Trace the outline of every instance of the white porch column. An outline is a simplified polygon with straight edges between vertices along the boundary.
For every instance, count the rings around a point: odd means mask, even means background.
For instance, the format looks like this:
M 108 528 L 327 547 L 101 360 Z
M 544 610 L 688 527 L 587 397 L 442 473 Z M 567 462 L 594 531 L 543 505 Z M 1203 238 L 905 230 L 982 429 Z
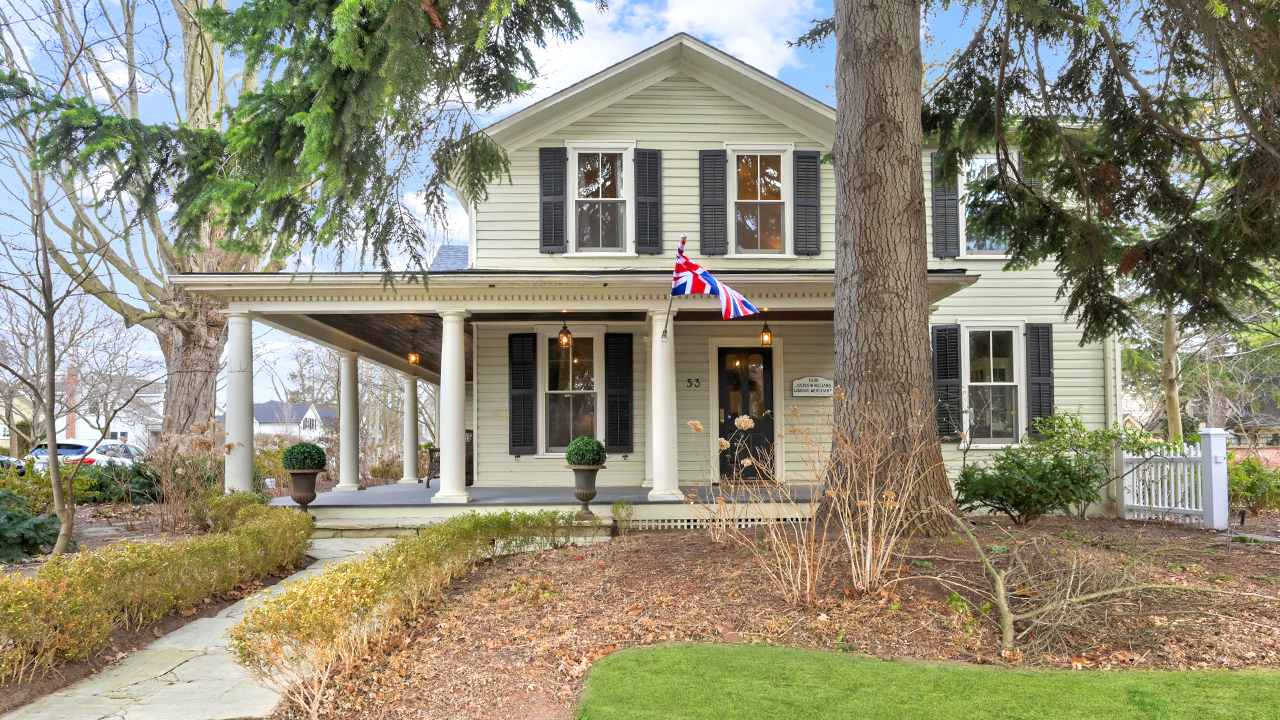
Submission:
M 654 441 L 653 430 L 653 386 L 646 381 L 645 402 L 645 463 L 644 478 L 641 484 L 642 487 L 653 487 L 653 454 L 652 449 Z M 645 335 L 644 340 L 646 347 L 644 372 L 646 378 L 651 378 L 653 348 L 653 335 Z
M 345 351 L 339 354 L 340 365 L 339 386 L 339 453 L 340 457 L 339 482 L 334 491 L 356 491 L 361 489 L 359 483 L 359 430 L 360 420 L 358 380 L 358 353 Z
M 439 406 L 437 433 L 440 450 L 440 489 L 432 498 L 432 503 L 465 503 L 473 500 L 466 488 L 466 445 L 465 436 L 466 382 L 464 322 L 467 313 L 463 311 L 446 311 L 440 313 L 443 320 L 440 367 Z
M 649 386 L 652 394 L 652 434 L 647 446 L 652 459 L 652 489 L 648 495 L 650 500 L 682 500 L 683 496 L 678 485 L 677 417 L 676 398 L 674 317 L 675 311 L 651 311 L 651 354 Z M 666 337 L 661 336 L 666 326 Z
M 225 463 L 225 492 L 252 492 L 254 468 L 252 321 L 248 313 L 240 311 L 228 311 L 227 315 L 228 329 L 227 352 L 226 438 L 230 447 Z
M 403 377 L 404 387 L 404 394 L 403 411 L 404 415 L 403 428 L 403 476 L 399 483 L 412 484 L 419 482 L 418 471 L 418 448 L 419 444 L 418 409 L 418 382 L 416 377 L 406 373 Z

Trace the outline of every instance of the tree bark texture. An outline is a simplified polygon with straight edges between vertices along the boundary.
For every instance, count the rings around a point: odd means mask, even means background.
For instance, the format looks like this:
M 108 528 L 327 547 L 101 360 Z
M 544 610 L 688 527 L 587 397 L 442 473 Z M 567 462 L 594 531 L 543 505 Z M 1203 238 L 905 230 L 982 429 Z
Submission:
M 920 514 L 920 530 L 932 534 L 950 531 L 946 516 L 927 503 L 931 496 L 947 507 L 955 507 L 934 426 L 927 270 L 928 254 L 922 160 L 924 145 L 921 123 L 922 58 L 920 41 L 921 7 L 919 0 L 835 0 L 837 55 L 836 65 L 837 119 L 834 155 L 836 186 L 835 331 L 836 381 L 853 401 L 874 403 L 904 428 L 927 419 L 930 429 L 930 470 L 909 501 Z M 836 412 L 837 428 L 856 439 L 853 414 Z
M 215 413 L 217 381 L 222 353 L 226 338 L 226 317 L 220 313 L 220 305 L 211 298 L 185 295 L 180 302 L 186 306 L 187 317 L 176 320 L 161 318 L 152 322 L 151 328 L 157 337 L 165 360 L 167 375 L 165 387 L 163 433 L 187 433 L 195 423 L 211 424 Z M 181 293 L 181 289 L 173 288 L 174 292 Z
M 1162 353 L 1162 378 L 1165 395 L 1165 408 L 1168 431 L 1168 440 L 1178 442 L 1183 436 L 1180 393 L 1177 367 L 1178 339 L 1176 317 L 1172 307 L 1166 307 L 1164 314 Z

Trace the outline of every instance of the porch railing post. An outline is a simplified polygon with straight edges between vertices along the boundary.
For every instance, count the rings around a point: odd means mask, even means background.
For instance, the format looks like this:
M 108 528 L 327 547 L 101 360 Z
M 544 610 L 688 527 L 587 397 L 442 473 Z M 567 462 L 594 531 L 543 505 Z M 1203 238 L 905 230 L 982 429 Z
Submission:
M 1201 430 L 1202 494 L 1203 522 L 1205 529 L 1216 530 L 1228 530 L 1230 516 L 1227 453 L 1227 431 L 1219 428 Z

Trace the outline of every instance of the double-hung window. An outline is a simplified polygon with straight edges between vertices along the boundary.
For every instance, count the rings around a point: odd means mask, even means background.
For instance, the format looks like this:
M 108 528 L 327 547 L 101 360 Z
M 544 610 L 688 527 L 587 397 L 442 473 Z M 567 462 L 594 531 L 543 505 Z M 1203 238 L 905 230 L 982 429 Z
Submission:
M 585 436 L 601 438 L 601 415 L 600 388 L 603 377 L 603 332 L 599 327 L 572 327 L 572 343 L 567 346 L 561 344 L 558 335 L 559 327 L 539 327 L 542 395 L 543 453 L 562 452 L 574 438 Z
M 572 207 L 569 212 L 571 249 L 573 253 L 633 253 L 630 204 L 633 196 L 632 173 L 634 143 L 612 142 L 584 142 L 566 142 L 569 153 Z
M 967 366 L 965 400 L 969 436 L 977 443 L 1012 443 L 1018 440 L 1018 425 L 1022 400 L 1020 389 L 1019 345 L 1020 331 L 1012 327 L 973 328 L 965 328 Z
M 976 231 L 971 232 L 968 226 L 968 213 L 963 202 L 961 206 L 963 215 L 961 225 L 963 255 L 968 256 L 991 256 L 1004 257 L 1009 253 L 1005 239 L 989 237 Z M 979 155 L 971 159 L 961 174 L 960 183 L 962 194 L 967 203 L 968 190 L 968 183 L 994 176 L 998 171 L 997 159 L 995 155 Z
M 791 213 L 792 149 L 789 144 L 745 144 L 728 144 L 731 184 L 730 245 L 733 255 L 775 254 L 791 254 L 791 239 L 786 231 Z

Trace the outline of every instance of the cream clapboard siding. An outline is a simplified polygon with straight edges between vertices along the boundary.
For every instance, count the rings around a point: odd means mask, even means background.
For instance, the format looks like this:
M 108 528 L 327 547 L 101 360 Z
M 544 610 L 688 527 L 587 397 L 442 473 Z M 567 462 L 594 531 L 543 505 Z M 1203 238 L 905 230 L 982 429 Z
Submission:
M 509 391 L 508 334 L 535 332 L 533 324 L 476 324 L 477 416 L 479 422 L 475 448 L 477 482 L 484 485 L 573 486 L 572 472 L 565 468 L 563 453 L 542 456 L 522 456 L 518 459 L 509 453 Z M 645 476 L 645 454 L 647 351 L 645 340 L 647 328 L 643 323 L 608 324 L 607 332 L 633 333 L 634 450 L 625 461 L 619 454 L 609 454 L 606 470 L 599 472 L 599 485 L 640 485 Z M 597 390 L 603 390 L 603 378 L 599 369 L 597 376 Z M 538 437 L 542 437 L 541 418 Z
M 678 73 L 510 154 L 511 181 L 490 186 L 489 200 L 480 207 L 476 219 L 476 268 L 558 269 L 586 269 L 669 268 L 681 233 L 687 233 L 693 257 L 699 246 L 698 150 L 722 149 L 726 142 L 793 142 L 797 150 L 829 151 L 793 129 L 687 76 Z M 662 150 L 664 253 L 659 255 L 584 257 L 539 253 L 538 147 L 563 145 L 566 140 L 634 141 L 637 147 Z M 821 198 L 823 253 L 815 258 L 716 258 L 736 269 L 761 268 L 831 269 L 834 261 L 830 243 L 834 235 L 834 177 L 831 165 L 821 166 Z
M 669 268 L 680 232 L 688 233 L 693 258 L 698 256 L 698 150 L 719 148 L 728 142 L 794 142 L 797 149 L 826 150 L 794 130 L 685 75 L 675 74 L 511 154 L 511 182 L 490 187 L 490 198 L 476 213 L 476 268 L 525 270 Z M 656 256 L 582 257 L 538 253 L 538 147 L 562 145 L 567 140 L 634 140 L 638 147 L 663 149 L 663 218 L 665 253 Z M 963 268 L 982 277 L 976 284 L 941 302 L 930 321 L 935 324 L 999 320 L 1054 323 L 1055 395 L 1059 410 L 1080 411 L 1094 427 L 1106 421 L 1105 364 L 1102 343 L 1079 346 L 1080 332 L 1064 318 L 1056 293 L 1059 282 L 1049 265 L 1016 272 L 1003 272 L 1004 261 L 978 258 L 938 259 L 930 253 L 930 268 Z M 571 485 L 571 478 L 560 456 L 515 458 L 508 454 L 507 333 L 533 331 L 532 325 L 482 324 L 477 326 L 477 482 L 487 485 Z M 758 343 L 758 326 L 751 320 L 734 323 L 676 323 L 677 402 L 680 480 L 684 484 L 709 480 L 716 427 L 712 399 L 718 385 L 709 344 L 713 338 L 737 338 L 747 345 Z M 806 376 L 833 377 L 834 357 L 830 324 L 772 322 L 776 340 L 774 373 L 779 431 L 785 435 L 783 457 L 788 481 L 803 482 L 806 476 L 804 442 L 785 430 L 796 422 L 788 411 L 793 406 L 819 446 L 829 438 L 821 434 L 831 401 L 790 397 L 791 380 Z M 635 452 L 626 460 L 611 455 L 600 484 L 636 485 L 645 477 L 647 325 L 609 326 L 609 332 L 632 332 L 635 337 Z M 834 183 L 831 165 L 824 165 L 822 179 L 823 253 L 816 258 L 708 258 L 699 260 L 714 272 L 723 269 L 772 268 L 830 269 L 834 261 Z M 927 150 L 922 159 L 930 239 L 932 228 L 930 159 Z M 957 471 L 960 455 L 954 442 L 943 446 L 952 475 Z M 706 433 L 696 436 L 686 424 L 691 419 L 703 423 Z M 687 388 L 689 378 L 701 383 Z M 978 449 L 970 457 L 988 454 Z

